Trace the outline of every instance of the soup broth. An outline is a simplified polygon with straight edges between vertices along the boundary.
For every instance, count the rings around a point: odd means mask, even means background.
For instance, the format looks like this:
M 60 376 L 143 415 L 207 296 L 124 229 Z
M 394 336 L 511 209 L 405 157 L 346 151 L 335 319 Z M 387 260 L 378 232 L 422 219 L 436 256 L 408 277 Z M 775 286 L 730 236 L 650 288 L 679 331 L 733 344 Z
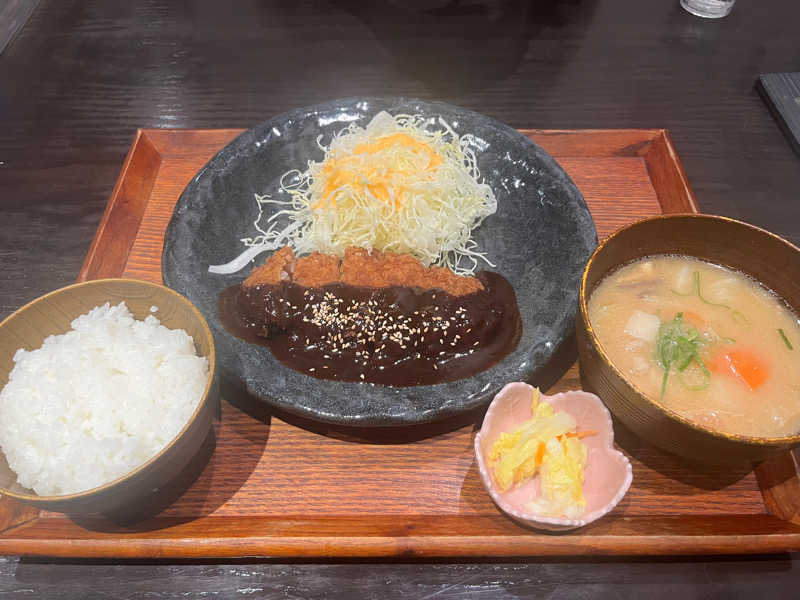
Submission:
M 653 400 L 703 426 L 726 433 L 760 437 L 776 437 L 797 434 L 800 430 L 800 321 L 779 298 L 749 277 L 730 269 L 688 257 L 664 255 L 644 258 L 622 267 L 602 280 L 589 298 L 589 320 L 603 349 L 614 364 L 636 388 Z

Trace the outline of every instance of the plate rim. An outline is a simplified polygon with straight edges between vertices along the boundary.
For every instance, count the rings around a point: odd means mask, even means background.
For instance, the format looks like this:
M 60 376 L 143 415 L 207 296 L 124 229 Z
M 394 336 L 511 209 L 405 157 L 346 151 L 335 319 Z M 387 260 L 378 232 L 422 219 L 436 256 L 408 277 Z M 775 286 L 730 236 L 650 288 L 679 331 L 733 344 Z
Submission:
M 579 234 L 586 234 L 587 260 L 598 243 L 597 229 L 583 194 L 563 167 L 544 149 L 523 133 L 489 115 L 442 101 L 403 96 L 349 96 L 291 109 L 264 120 L 243 131 L 217 151 L 191 178 L 180 194 L 165 232 L 161 260 L 162 282 L 167 286 L 185 295 L 177 281 L 173 281 L 168 267 L 168 242 L 175 237 L 174 231 L 179 225 L 179 215 L 190 207 L 192 193 L 196 195 L 204 174 L 212 171 L 226 160 L 225 154 L 241 146 L 240 150 L 249 147 L 242 142 L 249 137 L 259 138 L 255 132 L 265 132 L 279 124 L 300 118 L 307 118 L 315 112 L 351 106 L 357 109 L 359 104 L 419 105 L 431 113 L 431 108 L 476 118 L 531 149 L 549 175 L 560 176 L 572 199 L 577 202 L 576 211 L 584 211 L 589 231 L 578 229 Z M 412 426 L 434 423 L 463 414 L 489 404 L 494 396 L 508 381 L 489 382 L 478 398 L 468 399 L 460 404 L 448 404 L 437 408 L 417 409 L 410 418 L 408 413 L 361 413 L 331 414 L 303 403 L 289 402 L 273 397 L 267 398 L 255 388 L 254 382 L 238 373 L 231 373 L 224 366 L 224 360 L 219 360 L 220 374 L 266 406 L 318 422 L 340 426 L 371 428 Z M 524 380 L 529 381 L 550 363 L 565 343 L 575 334 L 575 318 L 567 320 L 560 344 L 553 344 L 543 364 L 528 373 Z M 463 380 L 438 384 L 394 388 L 400 390 L 416 390 L 456 384 Z M 358 382 L 346 382 L 314 378 L 322 385 L 328 384 L 365 385 Z M 576 286 L 574 303 L 577 311 L 578 289 L 580 278 L 580 272 L 576 277 Z M 503 362 L 505 358 L 484 371 L 490 370 Z M 216 326 L 211 326 L 213 333 L 217 335 Z M 239 156 L 251 154 L 242 152 Z M 284 368 L 290 368 L 275 361 Z

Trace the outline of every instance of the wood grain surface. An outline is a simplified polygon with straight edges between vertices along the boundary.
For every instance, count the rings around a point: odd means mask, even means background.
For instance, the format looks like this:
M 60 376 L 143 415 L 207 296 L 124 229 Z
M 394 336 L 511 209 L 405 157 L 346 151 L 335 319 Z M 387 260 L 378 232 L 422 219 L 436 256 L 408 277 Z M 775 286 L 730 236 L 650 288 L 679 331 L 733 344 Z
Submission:
M 328 426 L 271 410 L 255 399 L 223 385 L 222 419 L 215 425 L 213 454 L 173 497 L 167 494 L 144 519 L 118 514 L 111 518 L 69 519 L 60 514 L 43 512 L 38 519 L 0 535 L 0 548 L 16 553 L 106 557 L 313 556 L 474 556 L 721 553 L 742 552 L 742 538 L 751 552 L 782 551 L 800 547 L 800 528 L 790 522 L 795 509 L 791 486 L 797 484 L 796 474 L 772 482 L 767 505 L 751 468 L 721 469 L 690 464 L 654 448 L 617 425 L 617 443 L 631 459 L 635 481 L 623 502 L 599 524 L 556 539 L 521 528 L 501 515 L 484 490 L 474 462 L 472 440 L 483 415 L 480 411 L 428 426 L 378 430 Z M 236 130 L 140 130 L 136 135 L 79 278 L 116 274 L 159 282 L 164 233 L 182 189 L 211 156 L 240 132 Z M 579 187 L 591 211 L 601 239 L 619 227 L 643 216 L 696 209 L 693 197 L 667 133 L 663 130 L 597 131 L 524 131 L 554 155 Z M 563 364 L 567 371 L 548 392 L 580 388 L 577 365 Z
M 606 0 L 471 0 L 456 2 L 430 0 L 365 2 L 312 0 L 222 3 L 212 0 L 125 2 L 117 0 L 43 0 L 0 61 L 0 318 L 37 296 L 74 281 L 86 256 L 137 128 L 246 128 L 289 109 L 345 96 L 391 94 L 443 100 L 485 113 L 518 128 L 668 128 L 701 210 L 750 221 L 800 243 L 800 163 L 752 85 L 760 73 L 797 70 L 800 43 L 791 26 L 800 21 L 800 4 L 792 0 L 737 2 L 731 15 L 718 21 L 693 18 L 674 1 Z M 432 597 L 675 598 L 796 597 L 797 557 L 775 555 L 743 558 L 530 560 L 511 562 L 401 564 L 237 561 L 103 562 L 37 560 L 11 557 L 0 562 L 0 593 L 9 597 L 180 598 L 193 595 L 227 598 L 255 595 L 272 598 Z

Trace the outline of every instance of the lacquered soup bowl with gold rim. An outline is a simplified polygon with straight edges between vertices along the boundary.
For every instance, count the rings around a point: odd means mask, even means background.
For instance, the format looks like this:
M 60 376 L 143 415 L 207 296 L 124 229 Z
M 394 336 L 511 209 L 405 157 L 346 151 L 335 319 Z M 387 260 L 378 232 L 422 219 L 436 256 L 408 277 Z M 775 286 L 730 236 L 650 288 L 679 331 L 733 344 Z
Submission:
M 593 291 L 602 279 L 621 266 L 646 256 L 664 254 L 690 256 L 735 269 L 762 283 L 785 301 L 795 314 L 800 313 L 800 249 L 778 236 L 757 227 L 725 217 L 697 214 L 676 214 L 645 219 L 618 230 L 599 245 L 587 263 L 581 282 L 576 328 L 581 377 L 584 388 L 600 397 L 618 421 L 642 438 L 667 451 L 696 461 L 714 463 L 738 463 L 761 460 L 777 452 L 800 445 L 800 433 L 782 437 L 754 437 L 724 433 L 702 426 L 667 408 L 638 390 L 612 362 L 604 351 L 589 320 L 588 301 Z

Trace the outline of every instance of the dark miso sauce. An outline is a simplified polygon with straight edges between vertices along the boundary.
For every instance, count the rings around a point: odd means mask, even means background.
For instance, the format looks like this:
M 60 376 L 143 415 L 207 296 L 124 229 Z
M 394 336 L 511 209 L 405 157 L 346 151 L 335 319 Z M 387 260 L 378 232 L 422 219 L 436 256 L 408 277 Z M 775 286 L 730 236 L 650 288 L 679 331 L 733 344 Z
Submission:
M 409 287 L 368 288 L 336 283 L 309 289 L 294 283 L 268 284 L 249 287 L 233 286 L 222 292 L 218 303 L 219 319 L 230 333 L 248 342 L 267 346 L 280 362 L 293 369 L 318 378 L 406 386 L 441 383 L 470 377 L 500 361 L 517 347 L 522 327 L 513 287 L 504 278 L 493 272 L 482 272 L 477 275 L 486 289 L 463 296 L 453 296 L 436 289 L 422 290 Z

